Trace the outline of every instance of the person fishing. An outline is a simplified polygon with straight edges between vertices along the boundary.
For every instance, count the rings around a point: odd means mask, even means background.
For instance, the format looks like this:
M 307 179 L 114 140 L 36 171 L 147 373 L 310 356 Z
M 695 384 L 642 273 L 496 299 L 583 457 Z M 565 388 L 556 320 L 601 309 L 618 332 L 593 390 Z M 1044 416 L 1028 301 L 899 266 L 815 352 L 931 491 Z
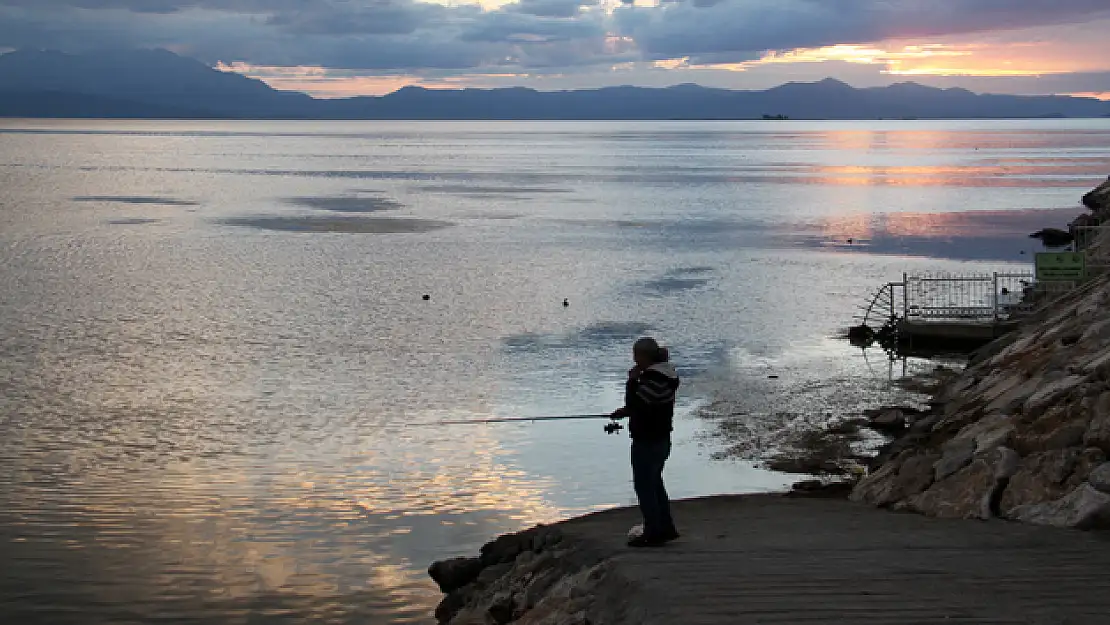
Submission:
M 629 537 L 628 545 L 634 547 L 658 546 L 678 538 L 679 534 L 672 519 L 669 499 L 663 481 L 664 465 L 670 454 L 675 400 L 680 380 L 674 367 L 669 361 L 669 351 L 650 337 L 642 337 L 633 344 L 633 359 L 636 365 L 629 370 L 625 393 L 625 405 L 610 414 L 610 419 L 617 420 L 627 417 L 631 440 L 631 460 L 634 487 L 644 522 L 642 535 Z

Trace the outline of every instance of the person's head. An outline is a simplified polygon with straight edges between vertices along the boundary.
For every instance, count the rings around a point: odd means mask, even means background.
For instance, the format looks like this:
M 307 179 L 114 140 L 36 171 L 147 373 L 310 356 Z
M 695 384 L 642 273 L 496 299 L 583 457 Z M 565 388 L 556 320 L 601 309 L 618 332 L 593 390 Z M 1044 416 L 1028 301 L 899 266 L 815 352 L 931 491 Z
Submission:
M 669 352 L 666 347 L 661 347 L 656 340 L 650 337 L 642 337 L 635 342 L 633 346 L 633 357 L 636 364 L 640 367 L 645 368 L 658 363 L 667 362 L 669 359 Z

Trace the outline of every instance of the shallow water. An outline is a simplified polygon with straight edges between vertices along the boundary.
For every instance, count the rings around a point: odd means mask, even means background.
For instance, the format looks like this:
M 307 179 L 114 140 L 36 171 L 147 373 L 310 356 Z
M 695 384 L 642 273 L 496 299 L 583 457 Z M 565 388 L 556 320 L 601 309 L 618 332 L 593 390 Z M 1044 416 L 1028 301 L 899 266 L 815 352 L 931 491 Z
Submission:
M 607 412 L 618 405 L 631 340 L 649 332 L 671 345 L 684 380 L 675 451 L 666 475 L 673 497 L 777 489 L 792 481 L 741 462 L 710 459 L 729 443 L 712 436 L 720 419 L 812 422 L 900 398 L 884 357 L 857 352 L 835 338 L 871 291 L 906 271 L 987 271 L 1017 266 L 1036 249 L 1026 232 L 1060 224 L 1077 211 L 1077 198 L 1103 178 L 1110 151 L 1110 121 L 807 123 L 453 123 L 51 122 L 0 121 L 0 573 L 0 620 L 24 623 L 194 621 L 205 622 L 423 622 L 438 597 L 422 571 L 433 558 L 468 553 L 497 532 L 632 501 L 624 436 L 606 436 L 595 421 L 420 427 L 435 420 Z

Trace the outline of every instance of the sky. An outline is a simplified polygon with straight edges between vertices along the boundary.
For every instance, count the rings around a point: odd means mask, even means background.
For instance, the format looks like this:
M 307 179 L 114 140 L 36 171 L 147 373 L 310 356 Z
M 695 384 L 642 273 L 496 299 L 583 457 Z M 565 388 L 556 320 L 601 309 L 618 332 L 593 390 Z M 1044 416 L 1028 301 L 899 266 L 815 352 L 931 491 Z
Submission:
M 829 76 L 860 87 L 911 81 L 942 87 L 963 87 L 982 93 L 1081 94 L 1110 100 L 1110 0 L 481 0 L 477 3 L 443 0 L 0 0 L 0 49 L 38 48 L 78 52 L 108 47 L 165 48 L 223 69 L 262 79 L 276 88 L 303 91 L 322 97 L 383 94 L 411 84 L 436 88 L 525 86 L 543 90 L 590 88 L 614 85 L 664 86 L 685 83 L 736 89 L 764 89 L 789 81 L 815 81 Z

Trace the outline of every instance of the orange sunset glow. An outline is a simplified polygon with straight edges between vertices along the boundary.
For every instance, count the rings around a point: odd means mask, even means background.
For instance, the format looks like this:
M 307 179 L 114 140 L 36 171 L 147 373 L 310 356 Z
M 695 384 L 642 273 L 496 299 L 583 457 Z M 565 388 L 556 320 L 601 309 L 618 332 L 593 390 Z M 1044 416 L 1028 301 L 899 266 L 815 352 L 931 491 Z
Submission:
M 790 66 L 808 69 L 818 80 L 825 65 L 836 63 L 875 67 L 878 74 L 905 79 L 919 79 L 931 77 L 1029 77 L 1110 70 L 1110 60 L 1096 56 L 1076 54 L 1070 45 L 1057 42 L 1040 42 L 1011 45 L 960 43 L 901 43 L 850 44 L 767 52 L 758 60 L 733 63 L 692 63 L 689 57 L 656 60 L 648 63 L 624 62 L 611 66 L 610 72 L 631 73 L 642 67 L 674 73 L 674 83 L 698 80 L 698 75 L 710 72 L 747 73 L 766 68 Z M 512 83 L 528 84 L 544 74 L 517 72 L 470 72 L 449 76 L 434 77 L 415 74 L 375 74 L 349 72 L 337 73 L 320 66 L 276 67 L 235 62 L 218 64 L 219 69 L 258 78 L 278 89 L 300 91 L 327 98 L 385 94 L 412 85 L 433 89 L 503 86 Z M 612 48 L 635 45 L 630 38 L 609 37 L 606 47 Z M 1076 96 L 1110 100 L 1110 91 L 1071 92 Z

